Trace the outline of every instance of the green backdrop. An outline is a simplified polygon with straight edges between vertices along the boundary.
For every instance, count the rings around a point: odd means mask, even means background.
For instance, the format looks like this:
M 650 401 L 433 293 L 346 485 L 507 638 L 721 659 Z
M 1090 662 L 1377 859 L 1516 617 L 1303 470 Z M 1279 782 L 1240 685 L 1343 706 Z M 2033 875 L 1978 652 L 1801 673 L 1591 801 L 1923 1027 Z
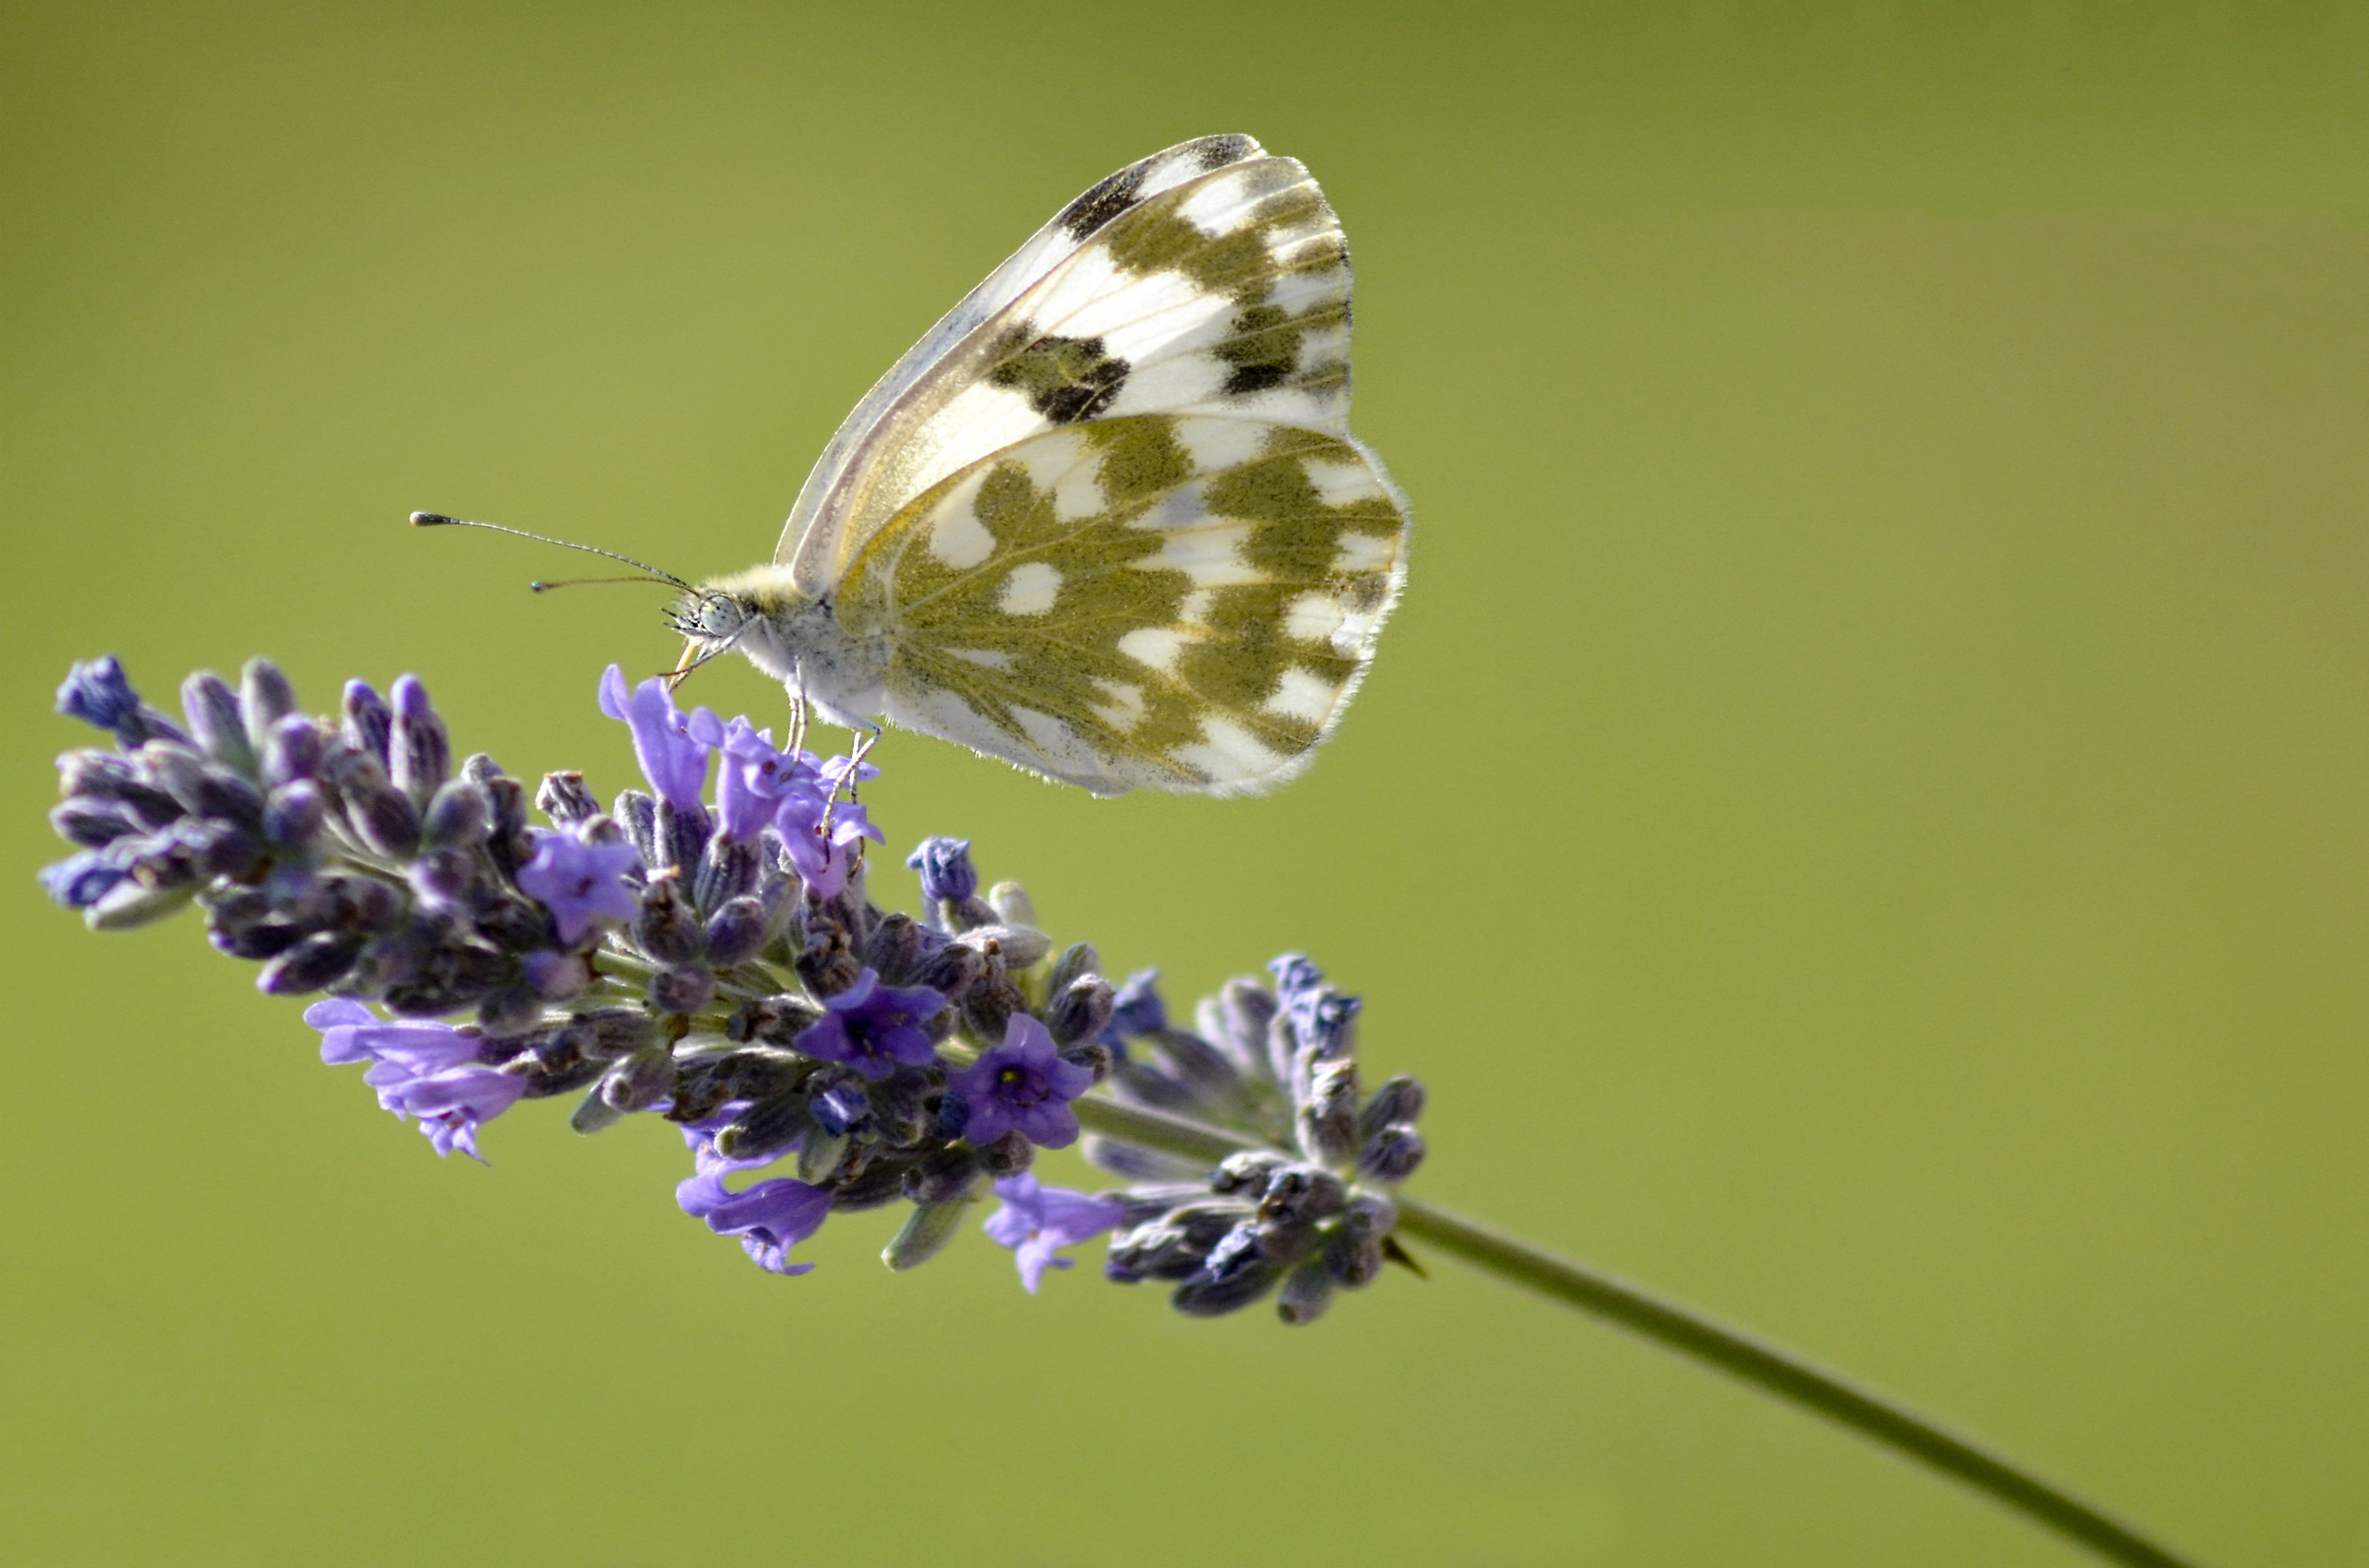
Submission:
M 268 650 L 320 707 L 346 675 L 424 677 L 465 748 L 624 784 L 631 753 L 591 701 L 599 668 L 658 669 L 674 650 L 640 589 L 530 599 L 521 582 L 569 563 L 516 541 L 406 530 L 414 506 L 573 533 L 698 574 L 761 560 L 815 450 L 874 375 L 1061 201 L 1118 164 L 1197 132 L 1247 130 L 1318 172 L 1357 248 L 1359 428 L 1414 498 L 1413 583 L 1363 696 L 1314 772 L 1268 800 L 1090 800 L 926 739 L 892 736 L 875 802 L 895 846 L 955 832 L 1118 970 L 1160 963 L 1177 1001 L 1296 946 L 1365 997 L 1368 1070 L 1417 1072 L 1434 1091 L 1421 1191 L 1704 1304 L 1902 1393 L 2224 1564 L 2337 1565 L 2369 1558 L 2369 1162 L 2363 768 L 2369 749 L 2369 10 L 2346 7 L 1717 5 L 1625 7 L 906 5 L 10 6 L 0 28 L 6 571 L 8 1063 L 0 1108 L 0 1558 L 23 1563 L 687 1565 L 692 1563 L 1930 1565 L 2064 1564 L 2068 1553 L 1954 1490 L 1707 1374 L 1454 1268 L 1390 1280 L 1302 1332 L 1260 1312 L 1196 1323 L 1077 1269 L 1031 1301 L 983 1239 L 900 1278 L 874 1261 L 893 1215 L 834 1220 L 804 1280 L 768 1278 L 673 1207 L 684 1152 L 658 1125 L 579 1141 L 541 1103 L 488 1129 L 491 1169 L 436 1158 L 187 922 L 100 939 L 38 895 L 52 754 L 84 734 L 45 712 L 67 659 L 114 648 L 151 691 Z M 778 718 L 780 696 L 737 663 L 699 676 L 696 700 Z

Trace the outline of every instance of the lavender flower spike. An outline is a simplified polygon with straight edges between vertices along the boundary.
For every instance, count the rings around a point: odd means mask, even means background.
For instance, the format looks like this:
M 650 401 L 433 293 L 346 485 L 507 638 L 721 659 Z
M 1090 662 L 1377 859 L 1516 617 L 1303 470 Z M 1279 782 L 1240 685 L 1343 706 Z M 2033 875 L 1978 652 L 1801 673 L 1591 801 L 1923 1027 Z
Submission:
M 949 1087 L 963 1095 L 969 1110 L 962 1137 L 975 1148 L 985 1147 L 1015 1128 L 1039 1148 L 1060 1149 L 1076 1141 L 1081 1127 L 1069 1104 L 1094 1083 L 1094 1070 L 1062 1059 L 1045 1024 L 1027 1012 L 1012 1013 L 1003 1042 L 983 1053 L 971 1066 L 949 1076 Z
M 661 680 L 653 676 L 628 691 L 621 667 L 612 663 L 603 674 L 599 690 L 601 711 L 629 724 L 638 760 L 654 792 L 680 810 L 701 809 L 709 747 L 692 734 L 691 718 L 676 709 Z
M 570 831 L 533 830 L 534 855 L 515 873 L 517 887 L 545 905 L 551 912 L 561 941 L 571 945 L 580 939 L 594 919 L 631 920 L 639 911 L 639 901 L 621 880 L 622 873 L 640 866 L 640 857 L 632 845 L 623 841 L 587 842 Z
M 1005 1206 L 983 1224 L 984 1232 L 997 1243 L 1014 1249 L 1025 1289 L 1036 1295 L 1045 1268 L 1071 1268 L 1072 1260 L 1055 1255 L 1058 1248 L 1085 1241 L 1117 1226 L 1125 1214 L 1119 1200 L 1058 1188 L 1043 1188 L 1033 1174 L 1024 1172 L 993 1184 Z

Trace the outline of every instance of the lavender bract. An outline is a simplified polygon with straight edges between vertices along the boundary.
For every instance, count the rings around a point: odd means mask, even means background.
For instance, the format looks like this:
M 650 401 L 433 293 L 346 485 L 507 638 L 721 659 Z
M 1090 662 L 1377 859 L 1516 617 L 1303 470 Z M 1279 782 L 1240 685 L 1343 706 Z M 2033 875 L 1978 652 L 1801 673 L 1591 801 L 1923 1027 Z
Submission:
M 67 753 L 52 825 L 74 852 L 39 873 L 48 894 L 102 931 L 139 925 L 196 905 L 217 950 L 255 963 L 266 994 L 323 997 L 306 1009 L 326 1063 L 360 1065 L 383 1109 L 417 1123 L 437 1153 L 479 1156 L 479 1131 L 525 1099 L 576 1095 L 572 1124 L 587 1134 L 639 1113 L 677 1123 L 694 1157 L 677 1204 L 777 1275 L 808 1271 L 789 1254 L 838 1211 L 911 1205 L 883 1259 L 900 1270 L 933 1257 L 991 1184 L 1003 1205 L 985 1225 L 1034 1292 L 1062 1249 L 1108 1233 L 1108 1278 L 1170 1283 L 1178 1309 L 1205 1316 L 1274 1295 L 1285 1321 L 1313 1321 L 1337 1290 L 1369 1284 L 1390 1254 L 1391 1187 L 1420 1163 L 1420 1086 L 1401 1078 L 1364 1096 L 1351 1051 L 1357 1007 L 1298 954 L 1275 961 L 1276 990 L 1237 979 L 1178 1027 L 1147 970 L 1113 989 L 1085 943 L 1056 950 L 1017 883 L 981 895 L 967 841 L 933 837 L 913 853 L 926 907 L 918 920 L 870 901 L 864 844 L 883 837 L 852 792 L 878 772 L 857 758 L 818 759 L 737 719 L 676 709 L 662 683 L 602 676 L 600 709 L 626 722 L 650 792 L 627 788 L 606 813 L 579 774 L 551 774 L 532 796 L 482 753 L 455 763 L 445 727 L 419 679 L 346 684 L 336 716 L 306 717 L 276 667 L 253 660 L 236 686 L 203 671 L 185 682 L 180 722 L 144 705 L 112 657 L 77 665 L 58 694 L 58 710 L 109 731 L 117 746 Z M 1097 1085 L 1112 1099 L 1188 1117 L 1254 1147 L 1215 1167 L 1105 1136 L 1086 1139 L 1086 1156 L 1130 1183 L 1097 1195 L 1039 1183 L 1032 1155 L 1079 1141 L 1078 1100 Z

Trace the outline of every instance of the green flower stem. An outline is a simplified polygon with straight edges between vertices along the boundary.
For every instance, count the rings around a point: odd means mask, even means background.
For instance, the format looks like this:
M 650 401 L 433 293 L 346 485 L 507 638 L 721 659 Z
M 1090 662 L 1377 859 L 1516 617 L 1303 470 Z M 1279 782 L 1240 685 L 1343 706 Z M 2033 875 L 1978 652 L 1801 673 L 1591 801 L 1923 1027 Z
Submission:
M 1893 1399 L 1856 1385 L 1798 1357 L 1643 1290 L 1409 1196 L 1399 1195 L 1397 1235 L 1425 1242 L 1467 1264 L 1616 1324 L 1817 1413 L 1959 1481 L 2109 1561 L 2141 1568 L 2197 1567 L 2014 1462 L 1954 1435 Z M 1265 1147 L 1255 1140 L 1162 1111 L 1127 1105 L 1100 1093 L 1075 1101 L 1081 1123 L 1090 1131 L 1139 1146 L 1212 1162 L 1238 1151 Z

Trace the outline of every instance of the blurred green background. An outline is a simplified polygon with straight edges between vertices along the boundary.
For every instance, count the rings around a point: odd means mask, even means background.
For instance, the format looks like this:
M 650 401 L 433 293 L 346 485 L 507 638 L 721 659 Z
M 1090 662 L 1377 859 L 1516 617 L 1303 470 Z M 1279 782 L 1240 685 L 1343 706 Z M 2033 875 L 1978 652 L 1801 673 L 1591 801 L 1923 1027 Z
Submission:
M 983 1240 L 902 1278 L 876 1264 L 892 1214 L 835 1220 L 805 1280 L 764 1277 L 672 1205 L 684 1154 L 662 1126 L 578 1140 L 541 1103 L 488 1129 L 492 1168 L 439 1161 L 187 922 L 102 940 L 38 898 L 52 753 L 86 736 L 44 710 L 68 659 L 114 648 L 150 693 L 268 650 L 321 707 L 346 675 L 421 674 L 465 748 L 624 784 L 631 753 L 591 701 L 604 663 L 654 671 L 674 650 L 641 589 L 530 599 L 521 582 L 571 563 L 519 542 L 405 529 L 416 506 L 573 534 L 698 575 L 763 559 L 813 453 L 874 375 L 1064 199 L 1115 166 L 1193 133 L 1244 129 L 1314 167 L 1344 219 L 1359 263 L 1358 426 L 1414 499 L 1414 581 L 1362 699 L 1317 769 L 1269 800 L 1091 800 L 923 738 L 891 736 L 875 803 L 895 847 L 954 832 L 1117 970 L 1163 964 L 1176 1002 L 1296 946 L 1367 997 L 1366 1064 L 1429 1082 L 1434 1155 L 1416 1189 L 1707 1306 L 1902 1393 L 2225 1565 L 2369 1560 L 2368 911 L 2369 9 L 2321 5 L 937 6 L 868 5 L 9 6 L 0 24 L 5 592 L 10 1061 L 0 1107 L 0 1559 L 30 1563 L 663 1565 L 802 1560 L 1006 1564 L 2061 1564 L 2070 1553 L 1948 1486 L 1703 1372 L 1450 1266 L 1346 1301 L 1319 1327 L 1189 1322 L 1080 1268 L 1031 1301 Z M 696 700 L 778 718 L 781 698 L 738 662 L 700 675 Z

